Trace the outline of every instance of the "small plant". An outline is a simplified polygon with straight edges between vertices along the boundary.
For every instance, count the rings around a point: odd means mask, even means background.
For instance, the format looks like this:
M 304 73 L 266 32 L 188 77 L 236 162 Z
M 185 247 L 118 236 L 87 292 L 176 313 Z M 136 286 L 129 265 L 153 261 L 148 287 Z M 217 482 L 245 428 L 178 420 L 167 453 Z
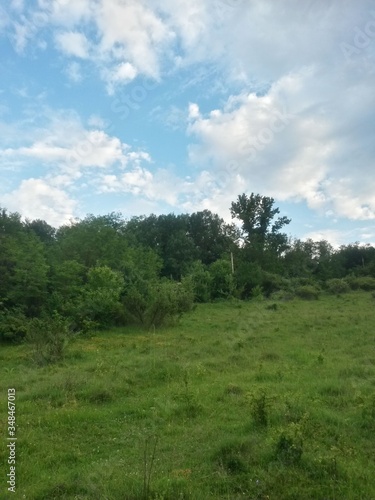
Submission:
M 257 396 L 253 396 L 251 402 L 251 413 L 255 423 L 259 426 L 264 427 L 268 426 L 268 403 L 266 395 L 263 391 Z
M 240 442 L 234 441 L 223 444 L 215 455 L 215 461 L 217 461 L 221 468 L 225 470 L 226 473 L 236 475 L 247 472 L 248 468 L 246 462 L 250 451 L 249 444 L 245 442 Z
M 302 444 L 302 439 L 295 436 L 288 435 L 287 433 L 282 432 L 279 437 L 276 446 L 275 454 L 277 459 L 278 459 L 287 465 L 294 465 L 300 462 L 302 455 L 303 451 Z
M 184 387 L 181 393 L 176 395 L 175 399 L 181 403 L 174 413 L 179 416 L 190 418 L 196 418 L 200 414 L 202 410 L 202 406 L 197 401 L 195 396 L 190 389 L 189 382 L 188 373 L 184 371 L 183 379 Z
M 158 436 L 148 436 L 145 440 L 144 446 L 143 461 L 143 483 L 142 500 L 148 500 L 150 497 L 150 486 L 152 471 L 155 459 L 156 451 L 158 440 Z
M 262 300 L 263 300 L 263 288 L 259 285 L 257 285 L 252 289 L 251 294 L 251 298 L 259 301 Z
M 278 309 L 278 305 L 277 303 L 273 303 L 266 306 L 267 311 L 268 310 L 276 311 Z

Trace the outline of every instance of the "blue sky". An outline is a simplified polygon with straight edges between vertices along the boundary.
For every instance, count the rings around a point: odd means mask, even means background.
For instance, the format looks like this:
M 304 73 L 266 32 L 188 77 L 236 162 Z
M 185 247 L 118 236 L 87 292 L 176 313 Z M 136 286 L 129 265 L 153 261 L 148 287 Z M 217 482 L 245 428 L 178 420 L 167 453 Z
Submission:
M 121 211 L 125 217 L 142 214 L 179 213 L 210 209 L 230 221 L 229 207 L 239 194 L 254 192 L 274 197 L 278 207 L 293 220 L 287 231 L 298 238 L 327 239 L 335 245 L 351 242 L 375 243 L 375 90 L 375 2 L 371 0 L 283 0 L 0 0 L 0 205 L 29 218 L 42 218 L 56 227 L 88 213 L 99 214 Z

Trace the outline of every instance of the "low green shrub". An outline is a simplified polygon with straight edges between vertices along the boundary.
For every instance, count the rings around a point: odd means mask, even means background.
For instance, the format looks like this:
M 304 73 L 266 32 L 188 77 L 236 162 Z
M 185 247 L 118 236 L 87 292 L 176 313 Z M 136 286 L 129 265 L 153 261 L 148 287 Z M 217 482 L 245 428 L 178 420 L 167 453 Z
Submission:
M 26 340 L 30 345 L 32 350 L 31 352 L 33 360 L 39 365 L 43 365 L 60 361 L 64 358 L 65 350 L 69 336 L 68 321 L 58 314 L 56 312 L 52 317 L 34 318 L 29 321 L 26 336 Z
M 347 293 L 350 291 L 350 287 L 348 283 L 343 279 L 334 278 L 327 281 L 326 282 L 326 287 L 328 292 L 332 294 L 340 294 Z
M 295 292 L 297 296 L 305 300 L 316 300 L 318 299 L 320 294 L 320 290 L 317 288 L 313 286 L 309 285 L 304 285 L 306 286 L 301 286 L 296 289 Z
M 370 276 L 366 276 L 356 277 L 352 276 L 352 277 L 345 278 L 349 285 L 352 290 L 358 290 L 371 291 L 375 290 L 375 278 Z
M 137 323 L 139 323 L 147 328 L 154 327 L 156 328 L 166 324 L 175 322 L 181 317 L 183 313 L 190 311 L 193 307 L 194 301 L 194 290 L 191 278 L 183 278 L 182 282 L 175 282 L 166 279 L 152 282 L 140 281 L 131 285 L 128 289 L 123 300 L 124 307 L 130 317 Z

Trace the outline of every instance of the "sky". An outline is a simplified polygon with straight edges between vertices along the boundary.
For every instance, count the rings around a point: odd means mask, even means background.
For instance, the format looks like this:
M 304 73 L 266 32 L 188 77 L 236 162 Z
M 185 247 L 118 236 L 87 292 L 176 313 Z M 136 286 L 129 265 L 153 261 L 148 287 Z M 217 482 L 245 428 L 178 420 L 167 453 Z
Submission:
M 252 192 L 273 197 L 280 212 L 293 220 L 286 230 L 291 237 L 325 239 L 335 246 L 352 242 L 375 244 L 375 1 L 369 0 L 0 0 L 0 205 L 29 219 L 42 219 L 56 227 L 89 214 L 102 215 L 120 211 L 125 218 L 144 214 L 189 213 L 208 209 L 230 222 L 230 206 L 239 194 Z

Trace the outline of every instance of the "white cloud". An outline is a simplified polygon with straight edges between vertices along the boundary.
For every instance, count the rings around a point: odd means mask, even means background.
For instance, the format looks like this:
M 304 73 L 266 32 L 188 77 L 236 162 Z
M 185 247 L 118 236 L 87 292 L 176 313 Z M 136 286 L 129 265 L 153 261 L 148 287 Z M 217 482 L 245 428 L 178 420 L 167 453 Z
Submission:
M 368 142 L 368 128 L 363 124 L 364 120 L 373 121 L 372 111 L 375 99 L 372 93 L 372 75 L 359 81 L 349 74 L 326 73 L 323 79 L 320 69 L 311 67 L 285 76 L 276 81 L 265 95 L 241 94 L 230 97 L 221 109 L 202 115 L 197 105 L 190 105 L 188 133 L 197 139 L 196 143 L 191 145 L 189 151 L 191 163 L 210 168 L 212 175 L 217 178 L 218 187 L 228 191 L 229 179 L 239 175 L 244 181 L 244 189 L 271 195 L 280 200 L 305 200 L 310 208 L 321 213 L 330 208 L 336 215 L 354 219 L 375 219 L 375 207 L 373 165 L 374 144 Z M 345 75 L 347 84 L 344 88 L 338 80 Z
M 25 216 L 31 218 L 42 218 L 52 225 L 60 225 L 66 222 L 74 215 L 78 205 L 77 197 L 88 194 L 87 188 L 93 184 L 98 186 L 102 178 L 101 170 L 107 172 L 104 176 L 106 183 L 100 191 L 104 193 L 109 191 L 111 175 L 118 176 L 124 186 L 128 187 L 127 192 L 134 193 L 146 186 L 148 182 L 147 171 L 143 169 L 142 164 L 151 162 L 150 155 L 145 151 L 135 151 L 117 137 L 111 136 L 104 131 L 97 128 L 101 124 L 98 117 L 92 116 L 89 121 L 93 129 L 86 129 L 76 113 L 68 111 L 61 111 L 53 113 L 49 110 L 39 110 L 39 118 L 46 122 L 45 128 L 32 129 L 32 133 L 24 133 L 23 127 L 27 130 L 29 123 L 15 125 L 9 139 L 23 137 L 24 146 L 0 148 L 0 158 L 4 168 L 16 169 L 29 177 L 32 171 L 32 178 L 23 179 L 16 188 L 3 189 L 2 203 L 10 209 L 19 211 Z
M 80 83 L 83 79 L 82 69 L 80 64 L 75 61 L 71 61 L 73 62 L 69 63 L 65 70 L 66 73 L 69 79 L 70 80 L 75 83 Z
M 32 141 L 30 145 L 16 148 L 10 147 L 0 150 L 0 156 L 6 159 L 23 160 L 31 159 L 38 160 L 46 165 L 71 165 L 77 169 L 93 167 L 102 168 L 108 168 L 114 165 L 126 166 L 131 159 L 132 152 L 127 144 L 121 142 L 119 138 L 111 136 L 99 129 L 89 130 L 85 129 L 77 115 L 69 112 L 62 112 L 50 117 L 47 128 L 33 129 L 33 136 L 39 136 L 40 139 Z
M 31 178 L 22 181 L 19 187 L 7 195 L 3 196 L 3 201 L 9 210 L 20 212 L 24 217 L 32 219 L 41 219 L 45 220 L 50 224 L 55 227 L 68 222 L 73 218 L 77 203 L 76 201 L 70 198 L 66 192 L 53 186 L 44 180 L 40 179 Z
M 128 62 L 124 62 L 119 64 L 115 67 L 111 69 L 103 69 L 102 73 L 103 79 L 107 81 L 107 90 L 109 95 L 113 95 L 117 86 L 125 84 L 130 82 L 138 75 L 137 69 L 133 65 Z
M 67 55 L 76 57 L 84 59 L 88 58 L 89 54 L 89 43 L 85 35 L 81 33 L 69 31 L 70 32 L 60 32 L 55 35 L 55 39 L 56 43 L 61 51 Z

